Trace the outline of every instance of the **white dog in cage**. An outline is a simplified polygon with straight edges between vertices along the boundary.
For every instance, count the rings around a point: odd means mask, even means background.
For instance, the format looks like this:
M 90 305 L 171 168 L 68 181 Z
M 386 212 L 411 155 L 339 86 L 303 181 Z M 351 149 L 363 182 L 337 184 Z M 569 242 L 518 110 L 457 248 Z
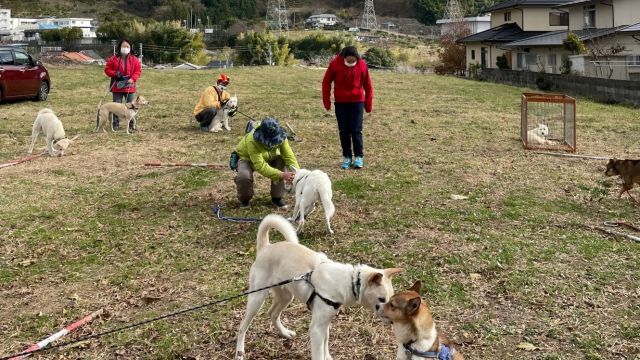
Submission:
M 527 139 L 529 144 L 536 144 L 543 145 L 548 143 L 547 138 L 549 134 L 549 129 L 547 125 L 540 122 L 537 127 L 528 131 L 527 134 Z

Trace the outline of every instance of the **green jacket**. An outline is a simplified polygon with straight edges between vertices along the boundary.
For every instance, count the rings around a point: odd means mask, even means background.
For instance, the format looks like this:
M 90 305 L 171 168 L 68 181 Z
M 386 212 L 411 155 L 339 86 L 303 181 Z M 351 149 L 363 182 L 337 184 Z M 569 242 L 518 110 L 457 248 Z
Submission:
M 251 163 L 253 170 L 270 179 L 277 182 L 281 179 L 282 171 L 270 166 L 269 163 L 280 155 L 286 166 L 300 168 L 293 152 L 289 144 L 287 138 L 280 146 L 269 149 L 254 139 L 253 134 L 253 130 L 244 136 L 237 145 L 236 150 L 240 158 Z

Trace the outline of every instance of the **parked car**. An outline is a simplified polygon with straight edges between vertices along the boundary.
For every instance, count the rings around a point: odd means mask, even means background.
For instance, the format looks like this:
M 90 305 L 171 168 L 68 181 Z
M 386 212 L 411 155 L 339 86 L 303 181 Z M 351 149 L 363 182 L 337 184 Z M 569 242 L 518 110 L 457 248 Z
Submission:
M 0 46 L 0 102 L 8 99 L 27 98 L 31 98 L 39 101 L 43 101 L 47 99 L 51 84 L 48 71 L 40 61 L 36 61 L 25 51 L 20 48 L 5 46 Z

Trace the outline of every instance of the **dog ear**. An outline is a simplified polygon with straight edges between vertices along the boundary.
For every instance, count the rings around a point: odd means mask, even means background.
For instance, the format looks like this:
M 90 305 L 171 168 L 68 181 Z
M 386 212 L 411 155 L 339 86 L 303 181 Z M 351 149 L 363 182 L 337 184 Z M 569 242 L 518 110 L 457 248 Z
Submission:
M 419 310 L 421 303 L 421 298 L 419 297 L 415 297 L 408 301 L 407 305 L 406 305 L 405 309 L 408 315 L 413 315 Z
M 384 275 L 381 273 L 376 272 L 369 277 L 368 283 L 370 284 L 381 285 L 382 281 L 382 279 Z
M 420 294 L 421 285 L 421 281 L 420 280 L 416 280 L 416 281 L 409 290 L 412 291 L 416 292 L 416 293 Z
M 391 278 L 395 275 L 402 272 L 404 270 L 400 268 L 389 268 L 384 270 L 384 274 L 388 277 Z

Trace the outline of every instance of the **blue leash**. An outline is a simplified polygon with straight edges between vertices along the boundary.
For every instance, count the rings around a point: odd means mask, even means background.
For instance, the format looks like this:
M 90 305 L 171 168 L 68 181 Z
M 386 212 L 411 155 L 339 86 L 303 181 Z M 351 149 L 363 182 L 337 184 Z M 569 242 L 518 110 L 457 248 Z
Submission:
M 239 223 L 245 222 L 254 223 L 262 221 L 262 218 L 253 218 L 231 217 L 227 217 L 222 215 L 220 205 L 217 205 L 211 209 L 213 210 L 219 220 L 223 220 L 233 222 L 241 222 Z

